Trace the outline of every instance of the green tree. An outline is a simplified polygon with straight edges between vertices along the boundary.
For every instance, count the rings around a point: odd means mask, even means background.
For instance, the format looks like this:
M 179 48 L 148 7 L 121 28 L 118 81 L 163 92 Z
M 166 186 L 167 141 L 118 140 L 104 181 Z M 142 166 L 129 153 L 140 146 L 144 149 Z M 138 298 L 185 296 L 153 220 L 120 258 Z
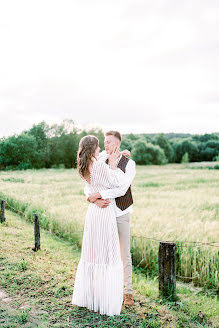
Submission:
M 131 152 L 133 147 L 134 142 L 130 139 L 126 137 L 123 137 L 122 140 L 120 149 L 123 150 L 127 149 L 128 150 Z
M 61 161 L 65 166 L 65 168 L 75 168 L 77 164 L 76 164 L 78 145 L 78 139 L 76 131 L 75 133 L 71 133 L 64 135 L 64 134 L 61 136 L 59 141 L 62 147 L 62 152 Z
M 42 122 L 36 125 L 34 124 L 32 128 L 28 131 L 26 132 L 30 135 L 34 136 L 36 140 L 37 144 L 37 146 L 38 150 L 42 150 L 46 148 L 47 144 L 48 137 L 47 134 L 49 130 L 49 126 L 47 125 L 45 121 Z
M 0 146 L 0 163 L 1 167 L 5 168 L 16 169 L 14 168 L 21 169 L 26 169 L 35 167 L 38 159 L 37 144 L 35 137 L 31 136 L 26 133 L 21 134 L 15 137 L 15 135 L 1 141 Z
M 200 157 L 199 150 L 196 143 L 190 138 L 182 140 L 180 140 L 174 145 L 175 147 L 175 158 L 177 163 L 180 163 L 184 154 L 187 152 L 190 160 L 190 162 L 195 162 L 200 160 Z
M 157 136 L 155 140 L 156 140 L 156 144 L 162 149 L 163 149 L 166 157 L 168 161 L 169 162 L 173 162 L 174 158 L 174 152 L 173 148 L 170 143 L 166 136 L 163 134 L 161 134 Z
M 123 137 L 125 137 L 133 141 L 133 142 L 139 139 L 140 138 L 136 135 L 132 133 L 129 134 L 125 136 Z
M 36 139 L 37 145 L 38 159 L 34 166 L 37 168 L 47 167 L 49 166 L 49 162 L 48 143 L 49 138 L 48 140 L 49 126 L 45 123 L 47 122 L 43 121 L 36 125 L 32 125 L 34 126 L 28 131 L 27 130 L 28 135 L 32 136 Z
M 132 151 L 132 158 L 135 160 L 136 164 L 142 165 L 151 164 L 156 164 L 160 165 L 168 163 L 167 162 L 167 161 L 164 151 L 158 146 L 151 143 L 147 143 L 143 140 L 138 140 L 134 143 Z
M 52 125 L 49 129 L 48 134 L 50 137 L 48 143 L 48 154 L 49 162 L 48 167 L 58 167 L 59 165 L 63 165 L 68 168 L 76 167 L 76 160 L 78 145 L 78 131 L 74 124 L 73 120 L 64 120 L 60 125 L 56 124 Z

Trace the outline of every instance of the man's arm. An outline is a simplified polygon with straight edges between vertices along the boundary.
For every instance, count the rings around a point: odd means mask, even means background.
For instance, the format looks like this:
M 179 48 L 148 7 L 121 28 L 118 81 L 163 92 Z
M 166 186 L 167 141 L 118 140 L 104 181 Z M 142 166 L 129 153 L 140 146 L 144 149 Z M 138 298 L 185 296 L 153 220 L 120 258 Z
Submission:
M 98 207 L 102 208 L 106 208 L 110 203 L 111 202 L 107 199 L 97 199 L 97 198 L 101 198 L 101 197 L 99 194 L 98 197 L 95 197 L 95 200 L 94 197 L 92 201 L 90 200 L 89 199 L 89 195 L 90 195 L 88 186 L 86 184 L 84 188 L 84 193 L 87 199 L 87 201 L 95 203 Z
M 110 201 L 106 199 L 96 199 L 98 200 L 94 201 L 94 205 L 95 203 L 98 207 L 102 208 L 106 208 L 110 203 Z

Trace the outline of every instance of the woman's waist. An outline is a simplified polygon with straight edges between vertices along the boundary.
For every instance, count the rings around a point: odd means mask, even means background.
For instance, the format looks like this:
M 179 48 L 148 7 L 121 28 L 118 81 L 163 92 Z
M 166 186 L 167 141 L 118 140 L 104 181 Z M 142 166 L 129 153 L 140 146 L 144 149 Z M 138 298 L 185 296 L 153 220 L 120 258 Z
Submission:
M 110 210 L 114 209 L 114 206 L 112 202 L 110 202 L 106 207 L 102 207 L 100 206 L 102 205 L 100 201 L 97 205 L 97 203 L 90 203 L 88 207 L 88 208 L 93 209 L 98 209 L 105 210 L 109 209 L 107 210 L 111 209 Z

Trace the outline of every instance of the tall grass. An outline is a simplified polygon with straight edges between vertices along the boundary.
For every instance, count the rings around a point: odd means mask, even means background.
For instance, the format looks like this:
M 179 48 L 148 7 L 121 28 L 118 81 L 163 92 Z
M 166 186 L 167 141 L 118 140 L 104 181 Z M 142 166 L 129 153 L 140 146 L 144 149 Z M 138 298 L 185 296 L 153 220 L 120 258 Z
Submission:
M 205 245 L 199 245 L 184 242 L 196 242 L 211 243 L 217 241 L 219 247 L 219 186 L 217 170 L 195 170 L 181 164 L 172 164 L 174 165 L 137 167 L 137 174 L 132 187 L 134 199 L 134 211 L 131 217 L 131 229 L 133 237 L 131 241 L 134 265 L 153 275 L 158 275 L 158 241 L 139 237 L 146 237 L 164 241 L 168 240 L 177 242 L 177 276 L 181 279 L 188 281 L 192 280 L 196 284 L 208 287 L 218 287 L 219 248 Z M 27 219 L 32 220 L 34 211 L 39 214 L 41 225 L 55 234 L 81 246 L 83 225 L 88 204 L 83 193 L 83 182 L 79 179 L 76 170 L 52 169 L 46 170 L 35 170 L 0 172 L 0 186 L 1 198 L 5 198 L 10 205 L 24 213 Z

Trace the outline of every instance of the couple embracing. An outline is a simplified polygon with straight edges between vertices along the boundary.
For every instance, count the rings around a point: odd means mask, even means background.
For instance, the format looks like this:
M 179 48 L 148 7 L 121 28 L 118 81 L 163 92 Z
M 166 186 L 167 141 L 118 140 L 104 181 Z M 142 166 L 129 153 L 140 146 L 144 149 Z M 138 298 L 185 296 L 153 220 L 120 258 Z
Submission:
M 79 174 L 85 184 L 85 195 L 90 203 L 87 212 L 84 227 L 81 255 L 76 274 L 72 299 L 72 304 L 90 309 L 101 314 L 105 314 L 111 316 L 120 314 L 123 301 L 125 305 L 134 305 L 132 293 L 132 263 L 130 251 L 130 214 L 132 211 L 133 200 L 131 190 L 131 183 L 136 173 L 136 166 L 134 161 L 124 156 L 128 151 L 122 153 L 119 151 L 121 142 L 121 134 L 116 131 L 110 131 L 105 134 L 104 146 L 106 150 L 100 153 L 99 142 L 97 138 L 91 135 L 83 137 L 80 141 L 77 158 L 77 162 Z M 123 289 L 125 285 L 124 296 L 123 298 Z

